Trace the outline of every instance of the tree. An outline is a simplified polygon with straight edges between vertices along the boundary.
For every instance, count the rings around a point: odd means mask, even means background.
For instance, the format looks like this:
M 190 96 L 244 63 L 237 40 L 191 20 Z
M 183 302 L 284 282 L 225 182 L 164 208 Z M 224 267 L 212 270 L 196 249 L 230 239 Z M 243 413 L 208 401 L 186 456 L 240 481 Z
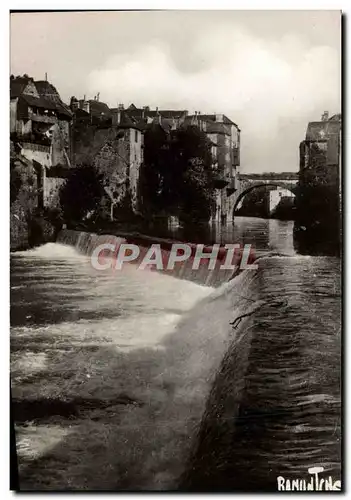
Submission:
M 152 215 L 161 213 L 169 208 L 165 202 L 163 190 L 164 184 L 164 178 L 169 162 L 169 152 L 170 138 L 163 128 L 157 124 L 152 124 L 146 131 L 144 135 L 144 162 L 140 170 L 139 185 L 140 198 L 142 211 L 146 216 L 152 217 Z
M 104 194 L 103 181 L 103 177 L 93 166 L 87 165 L 82 165 L 71 170 L 67 179 L 60 191 L 60 201 L 65 221 L 73 221 L 78 222 L 84 219 L 89 212 L 98 210 Z
M 296 199 L 296 211 L 295 242 L 299 253 L 314 253 L 339 254 L 341 234 L 340 188 L 339 165 L 327 165 L 327 151 L 312 143 L 310 154 L 310 161 L 307 168 L 300 169 L 299 181 Z
M 22 181 L 20 173 L 16 170 L 15 165 L 11 163 L 10 166 L 10 203 L 12 204 L 18 197 L 20 190 L 22 186 Z
M 183 127 L 169 133 L 165 132 L 161 126 L 155 125 L 149 129 L 145 135 L 145 148 L 143 176 L 143 197 L 144 203 L 153 208 L 155 212 L 178 216 L 185 223 L 208 221 L 211 214 L 211 209 L 214 199 L 214 170 L 210 144 L 205 133 L 195 126 Z

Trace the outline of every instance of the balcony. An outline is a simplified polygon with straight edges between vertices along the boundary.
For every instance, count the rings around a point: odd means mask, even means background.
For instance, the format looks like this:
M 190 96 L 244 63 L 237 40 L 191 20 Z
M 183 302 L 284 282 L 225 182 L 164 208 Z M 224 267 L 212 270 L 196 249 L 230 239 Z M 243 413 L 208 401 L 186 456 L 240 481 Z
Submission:
M 222 189 L 226 188 L 227 192 L 227 196 L 229 196 L 234 193 L 237 189 L 237 185 L 236 177 L 227 172 L 228 173 L 217 173 L 217 174 L 214 179 L 214 187 L 217 189 Z
M 214 185 L 215 189 L 221 189 L 225 188 L 228 184 L 230 180 L 222 174 L 216 174 L 218 175 L 214 176 Z
M 54 115 L 50 115 L 40 114 L 30 113 L 29 115 L 29 119 L 30 119 L 34 122 L 42 123 L 53 124 L 57 123 L 58 120 L 56 116 Z

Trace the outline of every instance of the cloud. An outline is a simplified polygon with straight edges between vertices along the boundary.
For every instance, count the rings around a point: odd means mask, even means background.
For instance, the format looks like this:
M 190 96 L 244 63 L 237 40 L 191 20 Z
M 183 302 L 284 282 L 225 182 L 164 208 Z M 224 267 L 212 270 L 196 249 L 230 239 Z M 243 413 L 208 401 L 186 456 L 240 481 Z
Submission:
M 88 84 L 92 94 L 99 91 L 103 99 L 111 105 L 134 102 L 138 106 L 147 105 L 153 107 L 198 110 L 202 112 L 224 112 L 242 128 L 242 156 L 244 169 L 254 171 L 273 165 L 279 169 L 298 169 L 297 158 L 298 142 L 302 139 L 308 121 L 319 117 L 326 108 L 335 113 L 340 110 L 340 63 L 338 51 L 327 46 L 309 46 L 303 38 L 292 33 L 284 35 L 279 41 L 265 40 L 238 26 L 224 24 L 203 33 L 188 48 L 186 53 L 177 54 L 176 49 L 159 40 L 155 40 L 127 55 L 117 54 L 108 58 L 103 66 L 89 73 Z M 295 142 L 289 141 L 289 121 L 291 125 L 290 135 L 294 136 Z M 297 122 L 301 128 L 299 137 L 296 133 Z M 283 151 L 279 151 L 279 144 L 284 144 Z M 178 61 L 183 61 L 184 71 Z

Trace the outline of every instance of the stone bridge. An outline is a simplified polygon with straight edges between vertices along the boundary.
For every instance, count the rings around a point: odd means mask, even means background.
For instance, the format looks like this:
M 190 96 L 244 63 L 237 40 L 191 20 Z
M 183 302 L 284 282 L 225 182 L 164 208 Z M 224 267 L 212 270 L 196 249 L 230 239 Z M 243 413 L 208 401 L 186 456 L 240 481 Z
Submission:
M 298 180 L 298 172 L 280 172 L 282 173 L 268 172 L 270 173 L 254 174 L 239 174 L 236 183 L 236 189 L 227 199 L 227 221 L 233 220 L 236 209 L 241 200 L 251 191 L 256 188 L 264 186 L 274 186 L 290 190 L 294 194 L 296 193 Z

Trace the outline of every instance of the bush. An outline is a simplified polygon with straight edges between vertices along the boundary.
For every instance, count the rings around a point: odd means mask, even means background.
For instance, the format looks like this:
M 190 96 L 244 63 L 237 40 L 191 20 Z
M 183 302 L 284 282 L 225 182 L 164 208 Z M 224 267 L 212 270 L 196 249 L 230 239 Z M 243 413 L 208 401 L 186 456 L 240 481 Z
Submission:
M 72 169 L 69 176 L 60 191 L 60 202 L 62 209 L 64 220 L 69 223 L 73 221 L 78 222 L 82 221 L 87 215 L 90 212 L 98 210 L 104 194 L 103 181 L 103 176 L 97 172 L 93 166 L 88 165 L 84 165 Z

